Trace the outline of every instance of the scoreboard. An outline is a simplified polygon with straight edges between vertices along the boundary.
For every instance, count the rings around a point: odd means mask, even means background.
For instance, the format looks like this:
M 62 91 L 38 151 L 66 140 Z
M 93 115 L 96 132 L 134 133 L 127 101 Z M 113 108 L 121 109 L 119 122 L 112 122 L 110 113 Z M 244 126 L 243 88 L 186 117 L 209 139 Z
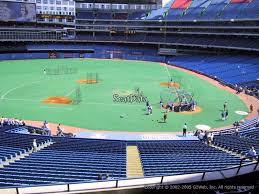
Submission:
M 32 3 L 24 3 L 14 2 L 4 1 L 0 1 L 0 21 L 8 21 L 27 22 L 36 22 L 36 5 Z

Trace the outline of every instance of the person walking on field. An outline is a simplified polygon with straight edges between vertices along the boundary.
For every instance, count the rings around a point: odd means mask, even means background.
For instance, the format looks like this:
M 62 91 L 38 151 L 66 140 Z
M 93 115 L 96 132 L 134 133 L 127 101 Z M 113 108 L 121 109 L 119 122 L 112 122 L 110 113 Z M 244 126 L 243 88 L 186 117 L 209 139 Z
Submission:
M 183 127 L 183 136 L 187 137 L 186 136 L 187 128 L 187 124 L 185 123 Z
M 225 118 L 225 112 L 223 110 L 221 113 L 221 118 L 224 122 Z
M 147 115 L 149 112 L 149 108 L 150 104 L 149 101 L 146 101 L 146 107 Z
M 163 108 L 163 103 L 161 99 L 160 102 L 160 108 Z
M 228 105 L 226 101 L 223 105 L 223 110 L 226 111 L 227 107 L 227 106 Z
M 167 112 L 168 111 L 164 112 L 163 119 L 164 123 L 166 123 L 167 117 Z
M 229 118 L 228 117 L 228 113 L 229 115 L 228 110 L 226 110 L 225 113 L 225 119 Z
M 147 114 L 149 115 L 152 114 L 152 106 L 150 104 L 147 108 L 148 112 Z
M 250 107 L 250 113 L 254 112 L 253 111 L 253 104 L 251 104 Z

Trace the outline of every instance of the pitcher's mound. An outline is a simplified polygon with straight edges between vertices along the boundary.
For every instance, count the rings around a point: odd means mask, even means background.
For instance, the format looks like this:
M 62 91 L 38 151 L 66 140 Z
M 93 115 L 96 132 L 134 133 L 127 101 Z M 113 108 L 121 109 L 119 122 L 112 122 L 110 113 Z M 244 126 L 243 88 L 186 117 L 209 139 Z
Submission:
M 71 100 L 71 99 L 67 97 L 58 96 L 55 96 L 51 97 L 46 98 L 48 99 L 43 100 L 43 103 L 48 104 L 72 104 L 73 100 Z
M 180 88 L 180 84 L 175 82 L 161 82 L 160 85 L 163 86 L 171 87 Z
M 80 79 L 82 80 L 77 80 L 77 83 L 84 84 L 88 84 L 97 83 L 97 80 L 93 79 Z

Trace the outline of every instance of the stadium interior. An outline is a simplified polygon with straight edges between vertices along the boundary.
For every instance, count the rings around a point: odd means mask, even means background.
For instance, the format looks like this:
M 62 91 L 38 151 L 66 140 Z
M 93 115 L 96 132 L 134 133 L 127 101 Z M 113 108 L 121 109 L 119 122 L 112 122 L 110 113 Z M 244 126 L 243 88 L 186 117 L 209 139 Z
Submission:
M 73 58 L 82 59 L 146 61 L 166 64 L 207 78 L 218 83 L 223 87 L 236 92 L 236 96 L 243 94 L 245 99 L 253 99 L 253 107 L 246 107 L 248 116 L 241 121 L 237 121 L 238 125 L 225 126 L 218 129 L 211 129 L 207 132 L 213 135 L 213 140 L 208 137 L 201 139 L 198 131 L 186 138 L 170 139 L 155 137 L 155 133 L 146 139 L 105 139 L 101 137 L 89 138 L 73 137 L 72 133 L 62 136 L 50 136 L 41 127 L 14 121 L 5 117 L 6 113 L 0 109 L 0 193 L 20 194 L 41 193 L 84 193 L 88 192 L 133 193 L 159 192 L 170 193 L 250 193 L 254 194 L 259 192 L 259 75 L 259 0 L 170 0 L 165 3 L 160 0 L 119 0 L 0 0 L 0 74 L 5 68 L 4 64 L 10 61 L 35 60 L 39 59 L 54 60 Z M 102 82 L 102 76 L 93 71 L 95 76 L 87 79 Z M 4 102 L 5 91 L 0 89 L 0 105 Z M 81 92 L 77 90 L 77 104 L 81 99 Z M 253 147 L 255 155 L 249 155 Z M 76 74 L 78 69 L 72 69 Z M 9 79 L 16 79 L 12 75 Z M 10 80 L 5 80 L 7 85 Z M 86 77 L 93 75 L 88 73 Z M 178 132 L 182 133 L 181 127 Z M 10 106 L 12 110 L 16 107 Z

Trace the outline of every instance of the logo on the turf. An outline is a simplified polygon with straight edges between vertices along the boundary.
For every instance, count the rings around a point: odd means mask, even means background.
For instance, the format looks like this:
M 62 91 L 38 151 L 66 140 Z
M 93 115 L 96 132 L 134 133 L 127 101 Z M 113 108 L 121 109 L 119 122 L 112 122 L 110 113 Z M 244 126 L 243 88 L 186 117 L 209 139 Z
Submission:
M 147 97 L 144 96 L 143 91 L 140 91 L 139 87 L 136 91 L 136 88 L 135 91 L 123 91 L 123 92 L 116 90 L 113 94 L 113 102 L 116 103 L 140 103 L 147 102 Z
M 147 101 L 147 97 L 139 95 L 139 96 L 135 94 L 131 94 L 126 96 L 121 96 L 118 94 L 113 94 L 113 102 L 118 103 L 140 103 L 145 102 Z

